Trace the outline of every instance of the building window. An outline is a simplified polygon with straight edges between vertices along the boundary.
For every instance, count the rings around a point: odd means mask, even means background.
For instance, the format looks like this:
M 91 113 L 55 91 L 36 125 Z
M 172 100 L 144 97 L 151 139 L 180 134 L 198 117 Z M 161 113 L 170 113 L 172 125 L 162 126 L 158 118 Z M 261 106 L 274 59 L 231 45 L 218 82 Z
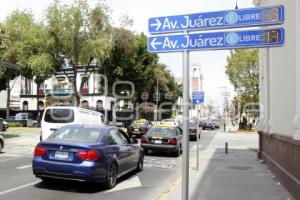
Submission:
M 28 103 L 29 102 L 25 101 L 23 103 L 23 111 L 28 111 Z
M 81 93 L 84 94 L 88 94 L 89 92 L 89 86 L 88 82 L 89 84 L 89 79 L 86 77 L 82 77 L 81 88 Z
M 38 102 L 39 110 L 44 110 L 44 102 L 43 101 L 40 101 Z
M 81 107 L 87 109 L 89 109 L 89 104 L 87 100 L 83 100 L 81 103 Z
M 99 111 L 103 111 L 103 101 L 102 100 L 98 100 L 96 103 L 96 110 Z

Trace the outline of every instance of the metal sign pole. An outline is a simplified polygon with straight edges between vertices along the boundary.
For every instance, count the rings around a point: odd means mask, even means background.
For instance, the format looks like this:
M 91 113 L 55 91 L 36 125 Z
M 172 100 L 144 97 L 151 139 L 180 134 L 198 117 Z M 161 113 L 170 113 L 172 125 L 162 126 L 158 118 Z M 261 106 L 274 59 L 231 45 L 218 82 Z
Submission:
M 183 121 L 183 146 L 182 165 L 182 200 L 188 200 L 189 184 L 189 98 L 190 100 L 189 93 L 189 52 L 190 51 L 187 50 L 183 51 Z M 185 34 L 188 34 L 188 31 L 185 31 Z
M 196 135 L 197 139 L 197 145 L 196 152 L 197 150 L 196 155 L 196 170 L 199 170 L 199 141 L 200 131 L 199 124 L 199 120 L 197 120 L 197 131 Z

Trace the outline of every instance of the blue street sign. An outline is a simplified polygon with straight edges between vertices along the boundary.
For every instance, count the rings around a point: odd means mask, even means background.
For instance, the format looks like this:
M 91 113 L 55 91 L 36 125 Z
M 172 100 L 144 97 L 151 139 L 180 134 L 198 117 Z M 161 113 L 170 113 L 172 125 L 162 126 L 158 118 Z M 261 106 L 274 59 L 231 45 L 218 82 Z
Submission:
M 151 34 L 157 34 L 171 32 L 178 32 L 186 30 L 200 30 L 217 29 L 245 27 L 258 26 L 271 25 L 280 24 L 284 23 L 284 6 L 273 6 L 271 7 L 265 7 L 242 9 L 221 11 L 213 12 L 192 14 L 172 16 L 151 18 L 149 20 L 148 29 Z
M 265 47 L 271 47 L 282 46 L 284 43 L 284 38 L 285 32 L 283 28 L 278 29 L 258 30 L 235 31 L 225 32 L 216 32 L 195 34 L 179 35 L 174 35 L 154 36 L 148 38 L 148 52 L 165 52 L 172 51 L 195 50 L 214 50 L 242 48 Z
M 197 105 L 205 103 L 204 102 L 204 92 L 193 92 L 192 95 L 192 101 L 193 105 Z

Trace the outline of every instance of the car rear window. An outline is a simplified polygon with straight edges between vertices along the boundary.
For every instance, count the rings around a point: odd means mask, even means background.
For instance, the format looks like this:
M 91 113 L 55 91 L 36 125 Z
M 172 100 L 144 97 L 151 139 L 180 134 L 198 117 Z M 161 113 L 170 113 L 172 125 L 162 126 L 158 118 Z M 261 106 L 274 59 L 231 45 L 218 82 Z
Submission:
M 64 141 L 65 140 L 79 141 L 92 142 L 98 142 L 101 135 L 101 131 L 99 129 L 95 129 L 82 127 L 64 127 L 59 129 L 49 136 L 48 140 L 60 140 Z
M 148 137 L 149 136 L 154 136 L 152 135 L 158 136 L 169 137 L 178 135 L 176 133 L 176 129 L 174 128 L 153 128 L 147 132 Z
M 74 111 L 71 109 L 48 109 L 45 114 L 44 121 L 50 123 L 70 123 L 74 121 Z

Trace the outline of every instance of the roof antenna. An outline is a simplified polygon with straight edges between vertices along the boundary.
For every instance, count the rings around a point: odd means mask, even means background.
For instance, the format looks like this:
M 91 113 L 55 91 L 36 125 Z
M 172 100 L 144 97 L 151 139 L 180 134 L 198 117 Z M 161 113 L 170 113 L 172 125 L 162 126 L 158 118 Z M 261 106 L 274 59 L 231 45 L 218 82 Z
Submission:
M 235 9 L 239 9 L 238 6 L 238 0 L 236 0 L 236 2 Z

